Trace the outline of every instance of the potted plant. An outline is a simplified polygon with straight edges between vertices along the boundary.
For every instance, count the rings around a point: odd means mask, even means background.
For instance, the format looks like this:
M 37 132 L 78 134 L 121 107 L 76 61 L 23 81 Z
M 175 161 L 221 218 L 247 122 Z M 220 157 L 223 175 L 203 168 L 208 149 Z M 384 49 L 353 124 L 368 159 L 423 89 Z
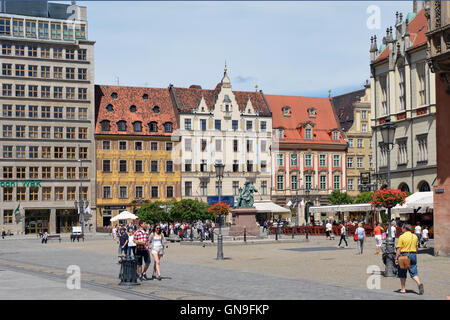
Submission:
M 407 196 L 405 192 L 404 192 L 399 189 L 394 189 L 388 188 L 379 190 L 374 193 L 370 202 L 373 207 L 378 207 L 391 208 L 399 204 L 401 205 L 405 203 L 405 200 Z

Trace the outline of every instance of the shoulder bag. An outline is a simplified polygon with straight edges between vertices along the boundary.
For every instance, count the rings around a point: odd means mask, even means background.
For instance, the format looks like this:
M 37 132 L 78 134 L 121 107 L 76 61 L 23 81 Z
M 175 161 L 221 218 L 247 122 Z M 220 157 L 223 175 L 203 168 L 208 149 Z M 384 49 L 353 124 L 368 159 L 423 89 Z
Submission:
M 399 268 L 405 270 L 410 268 L 411 261 L 410 263 L 409 252 L 408 255 L 403 256 L 403 255 L 398 258 Z M 412 237 L 411 240 L 412 242 Z

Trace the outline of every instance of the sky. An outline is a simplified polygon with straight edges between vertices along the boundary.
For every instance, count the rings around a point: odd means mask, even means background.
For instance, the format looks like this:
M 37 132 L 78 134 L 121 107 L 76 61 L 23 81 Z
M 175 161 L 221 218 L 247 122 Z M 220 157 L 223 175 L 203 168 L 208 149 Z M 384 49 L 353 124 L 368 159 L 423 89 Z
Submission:
M 369 60 L 370 36 L 377 35 L 379 45 L 387 27 L 394 25 L 396 11 L 402 12 L 403 16 L 412 11 L 412 1 L 322 1 L 302 1 L 284 2 L 276 1 L 226 2 L 116 1 L 76 1 L 80 5 L 87 6 L 88 18 L 88 38 L 95 41 L 95 84 L 117 84 L 131 86 L 166 87 L 170 84 L 180 87 L 187 87 L 195 83 L 205 89 L 214 89 L 223 76 L 225 61 L 234 90 L 254 91 L 256 85 L 266 94 L 271 94 L 327 97 L 330 89 L 333 96 L 360 89 L 370 77 Z M 374 11 L 366 12 L 373 4 L 379 8 L 379 20 L 372 20 Z M 368 27 L 367 20 L 378 22 L 379 27 Z

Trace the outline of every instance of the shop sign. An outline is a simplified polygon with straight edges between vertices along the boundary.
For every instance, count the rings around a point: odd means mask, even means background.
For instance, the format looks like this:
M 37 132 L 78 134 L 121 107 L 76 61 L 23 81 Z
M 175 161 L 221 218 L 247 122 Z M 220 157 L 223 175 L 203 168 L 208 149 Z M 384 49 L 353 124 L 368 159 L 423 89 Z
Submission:
M 26 187 L 41 187 L 41 181 L 39 180 L 25 180 L 21 181 L 7 180 L 4 180 L 0 181 L 0 187 L 17 187 L 21 186 Z

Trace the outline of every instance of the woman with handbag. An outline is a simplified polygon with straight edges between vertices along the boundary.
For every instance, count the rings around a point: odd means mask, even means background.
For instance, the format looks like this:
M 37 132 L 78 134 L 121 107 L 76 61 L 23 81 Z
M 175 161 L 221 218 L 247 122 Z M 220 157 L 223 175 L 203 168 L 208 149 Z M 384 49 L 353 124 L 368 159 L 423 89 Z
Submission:
M 357 242 L 358 252 L 358 254 L 362 254 L 363 252 L 363 246 L 365 239 L 365 230 L 362 223 L 360 223 L 359 222 L 358 227 L 355 231 L 355 235 L 354 238 Z
M 406 282 L 407 272 L 409 271 L 411 277 L 416 283 L 418 287 L 420 296 L 424 294 L 424 288 L 418 276 L 417 265 L 417 256 L 416 256 L 418 245 L 418 237 L 411 232 L 411 225 L 405 223 L 402 227 L 403 232 L 398 241 L 397 250 L 395 260 L 395 264 L 398 265 L 398 276 L 400 279 L 401 284 L 401 288 L 400 293 L 405 294 L 407 289 L 405 288 Z

